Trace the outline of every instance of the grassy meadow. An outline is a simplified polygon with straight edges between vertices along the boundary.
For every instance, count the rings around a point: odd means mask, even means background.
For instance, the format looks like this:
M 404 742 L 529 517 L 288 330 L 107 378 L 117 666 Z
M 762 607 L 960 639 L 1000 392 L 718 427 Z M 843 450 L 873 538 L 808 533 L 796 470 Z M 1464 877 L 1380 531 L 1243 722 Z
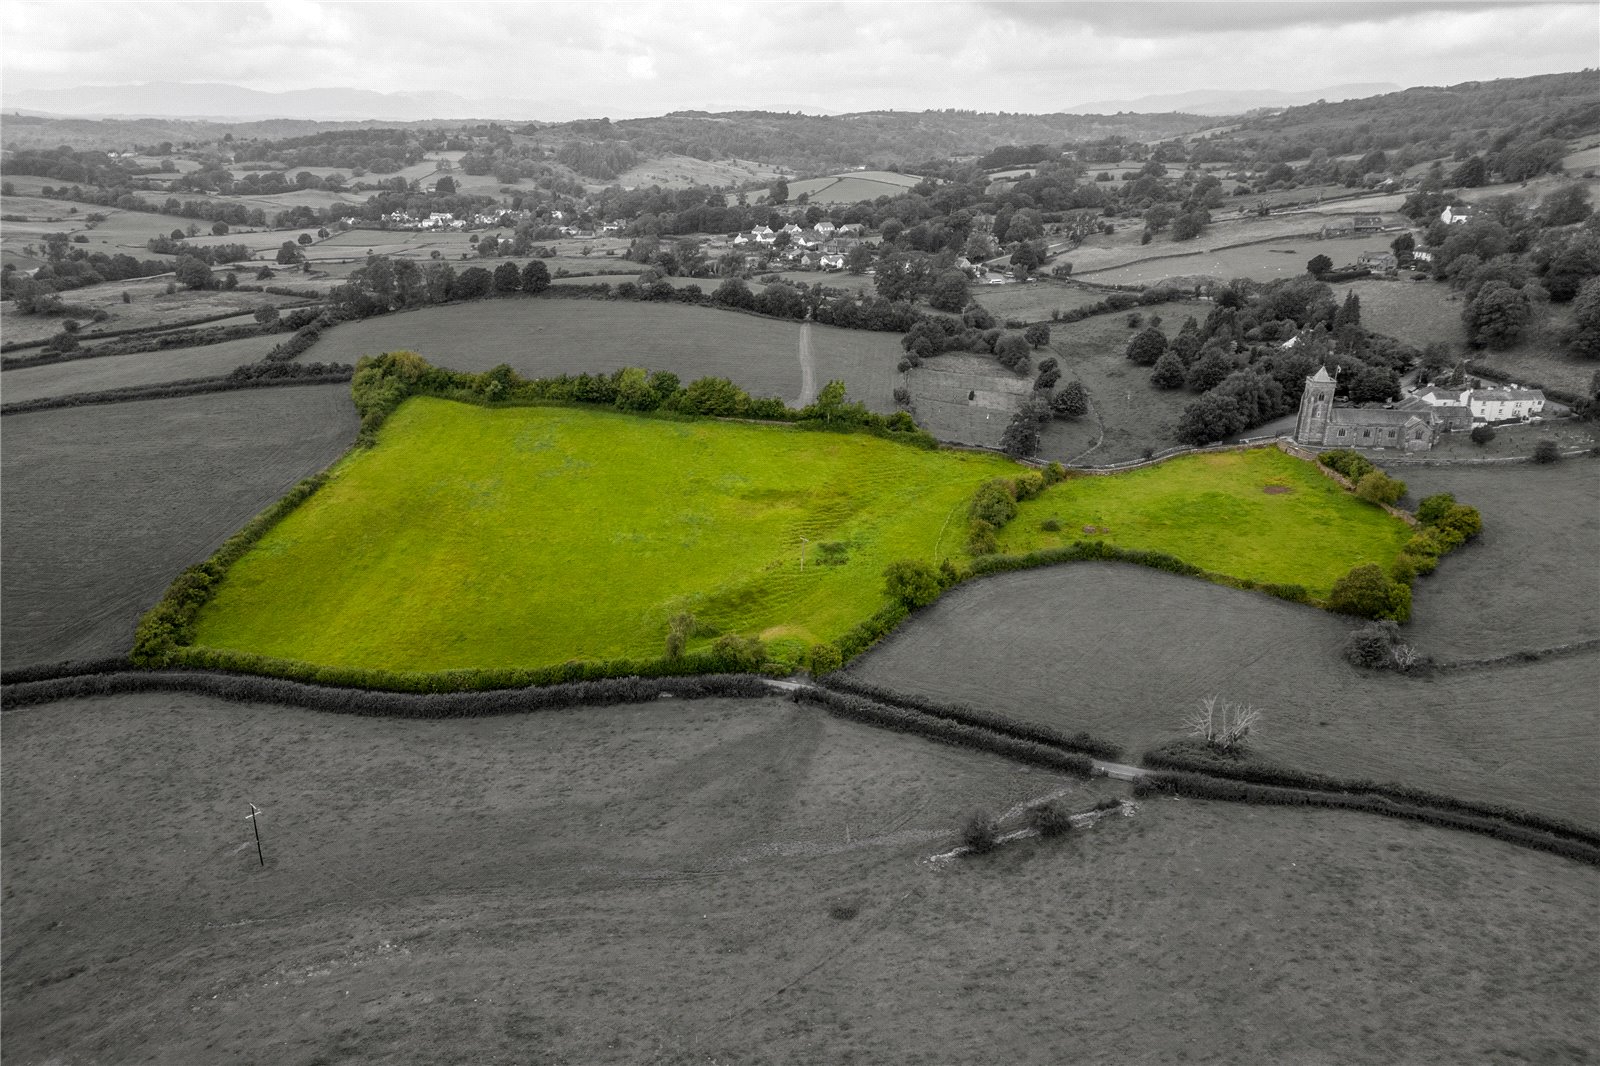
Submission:
M 444 1062 L 721 1063 L 1181 1062 L 1350 1063 L 1578 1062 L 1592 1042 L 1600 915 L 1592 868 L 1475 836 L 1355 814 L 1158 799 L 1057 842 L 1023 841 L 982 859 L 927 865 L 975 805 L 997 813 L 1054 793 L 1077 811 L 1121 786 L 1065 779 L 985 755 L 857 725 L 779 699 L 679 701 L 455 721 L 379 720 L 155 692 L 65 701 L 0 717 L 8 777 L 2 829 L 8 955 L 3 990 L 8 1062 L 368 1062 L 393 1066 Z M 245 800 L 262 806 L 266 869 L 257 867 Z
M 1378 507 L 1358 500 L 1310 464 L 1271 447 L 1182 457 L 1116 475 L 1073 477 L 1020 504 L 1017 516 L 999 535 L 1002 552 L 1019 553 L 1095 538 L 1120 547 L 1165 552 L 1204 569 L 1262 583 L 1302 584 L 1316 596 L 1326 596 L 1335 581 L 1354 565 L 1371 562 L 1387 565 L 1413 533 L 1410 527 Z M 1055 532 L 1040 527 L 1049 520 L 1060 526 Z M 1314 545 L 1306 541 L 1309 530 L 1316 530 Z
M 492 410 L 423 397 L 406 403 L 385 425 L 376 448 L 356 453 L 335 469 L 332 482 L 275 529 L 234 568 L 197 623 L 196 643 L 294 660 L 405 671 L 556 665 L 571 659 L 658 658 L 673 614 L 688 609 L 702 628 L 691 649 L 722 632 L 800 644 L 834 639 L 885 604 L 881 570 L 899 558 L 937 559 L 961 552 L 965 507 L 980 481 L 1019 469 L 999 456 L 917 450 L 862 435 L 837 435 L 771 426 L 653 420 L 591 409 L 516 408 Z

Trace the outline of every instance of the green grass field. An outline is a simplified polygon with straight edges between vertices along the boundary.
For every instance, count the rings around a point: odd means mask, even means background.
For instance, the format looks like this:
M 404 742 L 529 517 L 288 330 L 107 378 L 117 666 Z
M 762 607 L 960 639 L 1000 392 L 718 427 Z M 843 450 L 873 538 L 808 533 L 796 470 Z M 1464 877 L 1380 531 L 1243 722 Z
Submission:
M 1319 597 L 1327 594 L 1335 581 L 1354 565 L 1371 562 L 1387 564 L 1411 535 L 1410 527 L 1377 507 L 1357 500 L 1309 463 L 1270 447 L 1246 451 L 1187 456 L 1117 475 L 1073 478 L 1020 505 L 1018 515 L 1001 533 L 1001 551 L 1019 553 L 1088 538 L 1101 539 L 1121 547 L 1162 551 L 1213 572 L 1260 582 L 1302 584 Z M 1054 518 L 1061 530 L 1043 531 L 1040 524 Z
M 522 408 L 488 410 L 429 398 L 405 404 L 383 429 L 377 448 L 356 453 L 336 469 L 331 484 L 274 530 L 236 566 L 198 621 L 197 644 L 305 661 L 406 671 L 556 665 L 571 659 L 658 658 L 672 614 L 689 609 L 705 631 L 690 648 L 722 631 L 807 642 L 834 639 L 883 605 L 881 570 L 897 558 L 939 559 L 962 551 L 965 506 L 980 481 L 1019 469 L 998 456 L 917 450 L 862 435 L 833 435 L 770 426 L 667 422 L 593 410 Z

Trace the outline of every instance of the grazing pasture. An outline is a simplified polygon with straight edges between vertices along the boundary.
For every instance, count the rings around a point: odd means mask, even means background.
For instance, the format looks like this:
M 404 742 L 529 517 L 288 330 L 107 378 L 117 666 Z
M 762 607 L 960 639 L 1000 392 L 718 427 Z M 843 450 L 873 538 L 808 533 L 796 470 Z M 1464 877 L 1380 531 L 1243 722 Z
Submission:
M 831 434 L 778 426 L 648 419 L 591 408 L 484 408 L 421 397 L 407 402 L 383 425 L 376 448 L 355 453 L 337 467 L 330 484 L 297 509 L 237 563 L 196 622 L 196 644 L 317 664 L 409 671 L 553 666 L 572 660 L 659 659 L 672 616 L 689 610 L 699 626 L 691 651 L 726 632 L 784 642 L 791 662 L 813 642 L 834 640 L 885 605 L 883 567 L 903 557 L 934 561 L 961 552 L 961 538 L 945 529 L 947 517 L 963 508 L 981 481 L 1019 469 L 1003 457 L 922 450 L 860 434 Z
M 1056 792 L 1077 811 L 1117 786 L 1072 781 L 993 758 L 855 725 L 777 700 L 678 701 L 449 722 L 372 720 L 166 694 L 73 700 L 0 717 L 8 778 L 2 837 L 8 944 L 3 996 L 9 1059 L 180 1062 L 259 1059 L 420 1064 L 443 1061 L 700 1062 L 1203 1061 L 1456 1063 L 1494 1058 L 1555 1059 L 1591 1044 L 1599 916 L 1593 869 L 1479 837 L 1346 813 L 1157 799 L 1058 842 L 1021 841 L 984 858 L 925 865 L 973 806 L 998 812 Z M 259 804 L 267 868 L 258 867 L 245 802 Z
M 266 335 L 204 346 L 74 360 L 0 372 L 0 401 L 15 403 L 41 398 L 224 375 L 242 365 L 258 361 L 286 336 Z
M 1375 235 L 1358 239 L 1319 239 L 1312 237 L 1287 241 L 1202 251 L 1195 254 L 1142 262 L 1117 269 L 1095 272 L 1093 280 L 1100 283 L 1150 285 L 1167 278 L 1203 275 L 1226 281 L 1235 278 L 1247 278 L 1264 282 L 1305 274 L 1307 262 L 1316 255 L 1327 255 L 1337 266 L 1354 265 L 1362 252 L 1388 251 L 1392 235 Z
M 1149 385 L 1150 370 L 1127 361 L 1126 346 L 1137 330 L 1128 327 L 1128 314 L 1105 314 L 1069 324 L 1052 324 L 1051 344 L 1034 354 L 1035 363 L 1048 354 L 1057 357 L 1064 381 L 1080 379 L 1088 391 L 1093 411 L 1075 420 L 1054 420 L 1041 435 L 1041 458 L 1095 465 L 1137 459 L 1148 449 L 1159 450 L 1179 444 L 1175 430 L 1183 410 L 1195 397 L 1183 390 L 1161 391 Z M 1212 305 L 1192 300 L 1136 309 L 1147 326 L 1158 316 L 1169 338 L 1175 336 L 1187 315 L 1203 320 Z
M 302 478 L 323 468 L 351 443 L 358 424 L 346 385 L 257 390 L 8 415 L 3 419 L 4 447 L 0 462 L 0 502 L 6 528 L 0 544 L 0 628 L 8 667 L 121 654 L 129 648 L 137 616 L 156 602 L 181 568 L 203 560 L 244 522 Z
M 1325 597 L 1336 580 L 1354 566 L 1370 562 L 1388 566 L 1414 530 L 1376 505 L 1361 500 L 1318 471 L 1315 465 L 1270 447 L 1187 456 L 1112 476 L 1074 477 L 1046 489 L 1042 494 L 1019 504 L 1016 518 L 1000 532 L 1000 550 L 1015 555 L 1090 538 L 1121 547 L 1163 552 L 1210 571 L 1261 583 L 1302 584 L 1316 597 Z M 1040 528 L 1044 521 L 1055 521 L 1057 532 Z
M 874 200 L 881 196 L 900 196 L 924 179 L 915 176 L 883 171 L 859 171 L 788 182 L 790 203 L 803 194 L 807 194 L 810 203 L 826 205 L 831 204 L 848 204 Z
M 1390 466 L 1391 473 L 1407 482 L 1410 500 L 1445 491 L 1480 510 L 1485 528 L 1480 536 L 1446 559 L 1434 574 L 1418 583 L 1409 637 L 1424 651 L 1443 659 L 1480 658 L 1600 638 L 1600 461 L 1575 458 L 1558 464 L 1430 467 Z
M 1124 224 L 1112 235 L 1095 234 L 1064 255 L 1075 264 L 1074 276 L 1094 275 L 1092 280 L 1102 280 L 1099 272 L 1128 266 L 1153 257 L 1178 253 L 1211 252 L 1241 243 L 1272 238 L 1310 242 L 1325 224 L 1337 221 L 1359 211 L 1365 213 L 1369 208 L 1340 205 L 1339 210 L 1315 211 L 1294 211 L 1262 217 L 1253 215 L 1214 222 L 1196 239 L 1183 242 L 1172 241 L 1169 234 L 1158 235 L 1149 245 L 1140 244 L 1142 227 Z M 1309 252 L 1303 259 L 1310 259 L 1316 252 Z
M 1345 293 L 1353 291 L 1360 299 L 1363 325 L 1369 330 L 1396 338 L 1419 349 L 1433 342 L 1444 342 L 1457 349 L 1464 346 L 1466 337 L 1461 315 L 1464 305 L 1448 286 L 1427 280 L 1391 280 L 1364 278 L 1334 286 L 1335 298 L 1342 302 Z
M 918 423 L 940 440 L 996 449 L 1021 400 L 1031 391 L 1032 377 L 1019 377 L 990 358 L 952 352 L 928 360 L 904 374 L 912 401 L 911 409 Z
M 971 290 L 972 297 L 1001 323 L 1012 319 L 1027 322 L 1050 322 L 1054 311 L 1065 311 L 1096 304 L 1105 298 L 1103 293 L 1042 278 L 1031 283 L 992 286 L 975 284 Z M 1053 322 L 1052 329 L 1059 328 Z
M 612 371 L 628 365 L 676 373 L 686 382 L 705 376 L 727 377 L 754 395 L 799 400 L 802 384 L 801 337 L 808 336 L 817 387 L 832 379 L 845 380 L 850 397 L 884 414 L 893 410 L 892 393 L 902 352 L 896 335 L 811 325 L 807 335 L 799 324 L 714 309 L 667 304 L 547 298 L 502 299 L 431 308 L 342 324 L 328 331 L 304 358 L 317 361 L 353 362 L 362 355 L 402 349 L 415 350 L 436 365 L 479 372 L 505 362 L 527 377 Z
M 920 613 L 849 668 L 866 681 L 1112 739 L 1134 754 L 1184 733 L 1183 717 L 1213 694 L 1251 704 L 1263 713 L 1251 745 L 1268 759 L 1305 769 L 1416 785 L 1472 799 L 1510 803 L 1600 826 L 1600 806 L 1592 785 L 1593 767 L 1600 763 L 1600 732 L 1594 728 L 1593 697 L 1600 650 L 1501 668 L 1416 677 L 1358 670 L 1344 661 L 1340 647 L 1357 621 L 1303 606 L 1138 567 L 1107 563 L 1082 563 L 989 578 L 963 585 Z M 1422 582 L 1415 597 L 1422 610 L 1428 610 L 1429 584 Z M 1440 578 L 1459 561 L 1448 556 L 1440 565 Z
M 617 176 L 615 183 L 626 189 L 643 188 L 658 186 L 665 189 L 686 188 L 694 186 L 733 186 L 753 182 L 773 182 L 780 172 L 770 164 L 740 159 L 704 160 L 682 155 L 668 154 L 646 160 Z

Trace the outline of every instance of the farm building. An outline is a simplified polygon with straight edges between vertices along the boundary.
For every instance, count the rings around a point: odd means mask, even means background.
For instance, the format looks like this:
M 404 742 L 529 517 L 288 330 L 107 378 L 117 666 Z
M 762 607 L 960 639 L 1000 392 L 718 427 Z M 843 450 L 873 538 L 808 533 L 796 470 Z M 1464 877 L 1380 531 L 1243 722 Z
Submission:
M 1358 257 L 1357 262 L 1358 266 L 1381 272 L 1391 272 L 1396 270 L 1398 265 L 1397 257 L 1391 252 L 1385 251 L 1362 252 Z
M 1312 376 L 1307 378 L 1297 418 L 1295 440 L 1302 445 L 1354 448 L 1402 448 L 1408 451 L 1425 451 L 1431 449 L 1436 432 L 1436 422 L 1431 411 L 1381 408 L 1335 407 L 1334 402 L 1336 380 L 1322 367 Z
M 1474 217 L 1470 206 L 1464 205 L 1451 205 L 1444 208 L 1440 215 L 1440 220 L 1448 225 L 1468 222 Z

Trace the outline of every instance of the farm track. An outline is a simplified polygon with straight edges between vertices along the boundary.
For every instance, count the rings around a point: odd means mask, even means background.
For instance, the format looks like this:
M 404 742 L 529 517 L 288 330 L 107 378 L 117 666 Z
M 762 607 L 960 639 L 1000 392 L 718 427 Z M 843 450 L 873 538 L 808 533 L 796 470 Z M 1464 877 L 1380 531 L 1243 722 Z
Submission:
M 812 324 L 808 321 L 801 324 L 798 334 L 798 356 L 801 373 L 800 394 L 793 406 L 797 408 L 803 408 L 814 402 L 816 398 L 815 364 L 813 359 L 811 346 Z

